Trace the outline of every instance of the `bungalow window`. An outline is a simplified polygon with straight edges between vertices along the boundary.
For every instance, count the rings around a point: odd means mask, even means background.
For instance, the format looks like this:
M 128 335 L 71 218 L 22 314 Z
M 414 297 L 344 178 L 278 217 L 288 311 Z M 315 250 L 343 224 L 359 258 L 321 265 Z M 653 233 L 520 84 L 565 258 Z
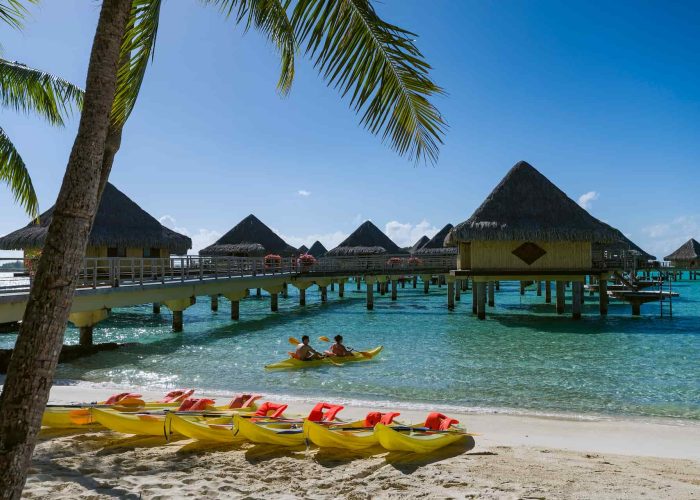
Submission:
M 126 248 L 124 247 L 108 247 L 107 252 L 107 257 L 126 257 Z
M 146 258 L 159 258 L 160 256 L 160 249 L 158 248 L 144 248 L 143 251 L 143 257 Z

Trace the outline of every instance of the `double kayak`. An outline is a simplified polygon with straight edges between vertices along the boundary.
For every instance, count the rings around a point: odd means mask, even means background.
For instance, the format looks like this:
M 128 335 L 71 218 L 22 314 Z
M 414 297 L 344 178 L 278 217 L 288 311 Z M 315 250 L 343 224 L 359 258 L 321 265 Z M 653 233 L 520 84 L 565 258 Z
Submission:
M 291 356 L 287 359 L 274 363 L 265 366 L 266 369 L 274 370 L 279 369 L 297 369 L 314 367 L 332 365 L 338 365 L 353 362 L 367 361 L 372 359 L 380 353 L 384 346 L 379 346 L 375 348 L 367 351 L 353 351 L 351 356 L 335 356 L 307 361 L 302 361 Z

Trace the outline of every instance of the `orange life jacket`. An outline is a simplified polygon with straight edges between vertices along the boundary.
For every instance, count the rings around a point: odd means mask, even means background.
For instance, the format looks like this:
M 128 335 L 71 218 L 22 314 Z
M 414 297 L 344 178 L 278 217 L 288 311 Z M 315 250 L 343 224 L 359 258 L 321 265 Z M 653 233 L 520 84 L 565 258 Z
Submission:
M 365 418 L 364 423 L 365 427 L 374 427 L 376 424 L 381 423 L 384 425 L 389 425 L 393 422 L 394 418 L 401 414 L 398 412 L 389 412 L 385 413 L 377 412 L 369 412 Z
M 234 397 L 228 405 L 228 409 L 238 409 L 251 407 L 254 402 L 262 397 L 261 395 L 239 394 Z
M 326 421 L 326 422 L 333 421 L 338 413 L 345 407 L 338 405 L 333 405 L 324 402 L 320 402 L 312 409 L 307 418 L 311 421 L 315 422 Z
M 457 424 L 460 422 L 458 420 L 448 417 L 445 415 L 437 412 L 433 412 L 428 415 L 425 422 L 425 427 L 426 427 L 432 430 L 448 430 L 453 424 Z
M 287 404 L 279 404 L 267 401 L 263 403 L 258 409 L 255 413 L 256 416 L 260 416 L 272 418 L 279 418 L 284 412 L 288 406 Z M 271 412 L 271 414 L 267 414 Z

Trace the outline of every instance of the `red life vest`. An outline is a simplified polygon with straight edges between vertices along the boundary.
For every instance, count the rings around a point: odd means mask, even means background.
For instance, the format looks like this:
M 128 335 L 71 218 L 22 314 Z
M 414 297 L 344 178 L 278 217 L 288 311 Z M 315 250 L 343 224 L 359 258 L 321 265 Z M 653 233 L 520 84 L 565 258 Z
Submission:
M 234 397 L 231 401 L 228 406 L 229 409 L 236 409 L 247 408 L 251 407 L 254 402 L 262 397 L 261 395 L 239 394 Z
M 425 427 L 435 431 L 440 430 L 448 430 L 452 425 L 460 423 L 459 421 L 437 412 L 433 412 L 428 415 L 425 422 Z
M 364 423 L 365 427 L 373 427 L 379 423 L 381 423 L 384 425 L 389 425 L 393 422 L 394 418 L 401 414 L 398 412 L 389 412 L 385 413 L 377 412 L 369 412 L 365 418 Z
M 311 411 L 308 416 L 308 420 L 315 422 L 326 421 L 326 422 L 335 420 L 336 415 L 345 407 L 338 405 L 332 405 L 328 403 L 322 402 L 317 404 Z
M 181 402 L 188 398 L 195 392 L 194 389 L 188 389 L 186 390 L 174 390 L 167 393 L 164 398 L 158 401 L 160 403 L 168 403 Z
M 212 405 L 216 402 L 214 400 L 206 398 L 189 398 L 183 401 L 176 411 L 201 411 L 206 410 L 208 406 Z
M 126 393 L 121 393 L 115 394 L 110 397 L 103 403 L 107 405 L 112 405 L 116 404 L 125 399 L 138 399 L 142 397 L 141 394 L 125 392 Z
M 284 412 L 288 406 L 287 404 L 279 404 L 267 401 L 263 403 L 258 409 L 255 413 L 256 416 L 260 416 L 274 418 L 279 418 Z M 271 411 L 272 413 L 268 415 Z

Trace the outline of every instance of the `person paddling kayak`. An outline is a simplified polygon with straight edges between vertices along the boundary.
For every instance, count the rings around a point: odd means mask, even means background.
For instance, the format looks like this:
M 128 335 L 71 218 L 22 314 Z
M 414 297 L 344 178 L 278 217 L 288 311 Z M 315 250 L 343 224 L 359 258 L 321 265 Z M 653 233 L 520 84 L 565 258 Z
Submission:
M 352 356 L 351 351 L 346 348 L 343 344 L 343 339 L 342 335 L 336 335 L 334 338 L 335 342 L 325 354 L 328 356 L 339 357 Z
M 295 353 L 295 357 L 300 360 L 307 361 L 324 358 L 325 356 L 314 349 L 309 345 L 309 340 L 310 340 L 308 335 L 304 335 L 301 339 L 301 343 L 297 345 Z

